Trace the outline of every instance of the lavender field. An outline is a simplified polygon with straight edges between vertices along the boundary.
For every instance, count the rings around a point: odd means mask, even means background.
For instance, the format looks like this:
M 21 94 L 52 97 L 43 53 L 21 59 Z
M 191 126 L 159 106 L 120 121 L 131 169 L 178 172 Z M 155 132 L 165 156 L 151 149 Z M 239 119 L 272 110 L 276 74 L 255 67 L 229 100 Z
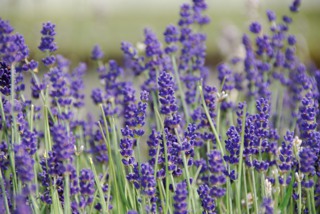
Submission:
M 176 8 L 177 18 L 166 25 L 162 33 L 157 33 L 150 27 L 143 28 L 143 40 L 132 42 L 130 36 L 119 44 L 121 57 L 106 60 L 107 50 L 97 43 L 86 54 L 91 61 L 81 62 L 75 57 L 61 54 L 56 39 L 59 33 L 57 24 L 50 21 L 42 23 L 36 48 L 31 49 L 22 34 L 16 32 L 10 21 L 0 17 L 0 213 L 34 214 L 47 213 L 113 213 L 117 214 L 164 213 L 184 214 L 189 213 L 226 213 L 230 214 L 251 213 L 263 214 L 320 213 L 320 72 L 304 45 L 303 40 L 292 32 L 301 17 L 299 13 L 304 1 L 294 0 L 280 10 L 284 13 L 275 12 L 275 8 L 270 8 L 259 15 L 262 19 L 253 19 L 239 35 L 241 43 L 238 49 L 231 49 L 233 40 L 218 40 L 217 44 L 224 52 L 223 61 L 214 67 L 206 58 L 211 46 L 207 44 L 211 34 L 204 30 L 213 21 L 208 14 L 208 3 L 204 0 L 191 0 Z M 225 37 L 237 37 L 236 31 L 227 31 Z

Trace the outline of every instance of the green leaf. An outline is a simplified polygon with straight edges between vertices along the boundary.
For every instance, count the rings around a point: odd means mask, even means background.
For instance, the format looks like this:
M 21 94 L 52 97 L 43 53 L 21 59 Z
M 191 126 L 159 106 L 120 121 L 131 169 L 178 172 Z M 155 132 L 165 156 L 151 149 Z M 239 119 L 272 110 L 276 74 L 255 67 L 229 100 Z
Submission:
M 280 206 L 281 213 L 283 212 L 285 207 L 287 207 L 288 204 L 291 196 L 292 196 L 293 190 L 293 186 L 295 178 L 294 173 L 293 171 L 292 173 L 292 178 L 290 183 L 288 187 L 285 195 Z

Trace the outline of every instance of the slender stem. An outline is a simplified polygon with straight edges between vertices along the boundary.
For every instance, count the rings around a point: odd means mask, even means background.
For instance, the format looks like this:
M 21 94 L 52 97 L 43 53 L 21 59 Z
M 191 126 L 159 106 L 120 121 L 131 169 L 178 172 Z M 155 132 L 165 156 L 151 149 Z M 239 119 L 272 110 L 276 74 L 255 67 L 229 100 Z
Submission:
M 14 62 L 11 66 L 11 114 L 13 122 L 11 130 L 11 141 L 10 156 L 10 160 L 13 177 L 13 186 L 14 196 L 17 192 L 21 192 L 18 189 L 18 182 L 16 174 L 15 166 L 14 153 L 14 145 L 16 140 L 17 140 L 15 135 L 17 134 L 17 130 L 16 121 L 14 110 L 15 102 L 14 103 L 15 97 L 15 66 Z M 13 207 L 15 207 L 15 202 L 13 202 Z
M 114 168 L 114 164 L 110 142 L 107 140 L 103 130 L 102 126 L 100 122 L 97 123 L 99 123 L 100 131 L 105 142 L 107 147 L 109 159 L 109 165 L 113 180 L 115 184 L 114 185 L 114 186 L 116 190 L 115 192 L 118 205 L 118 209 L 120 208 L 119 205 L 120 201 L 119 196 L 117 184 L 117 179 L 116 174 Z M 105 121 L 105 126 L 107 126 L 106 123 Z M 110 189 L 109 191 L 111 191 Z
M 190 177 L 188 168 L 187 161 L 185 153 L 185 151 L 183 151 L 182 154 L 183 158 L 183 162 L 186 174 L 186 178 L 189 191 L 190 195 L 189 200 L 191 200 L 192 207 L 192 211 L 193 213 L 196 212 L 195 204 L 194 200 L 194 196 L 192 187 L 190 183 Z M 174 129 L 175 133 L 176 137 L 177 135 L 178 142 L 181 146 L 182 144 L 182 143 L 180 139 L 179 134 L 176 128 Z
M 305 191 L 307 192 L 307 200 L 308 208 L 309 212 L 314 213 L 310 211 L 312 211 L 312 207 L 311 200 L 313 200 L 311 197 L 310 190 Z
M 212 120 L 207 108 L 206 103 L 204 97 L 203 90 L 201 85 L 198 85 L 200 93 L 203 106 L 204 109 L 211 128 L 214 134 L 218 145 L 221 153 L 222 155 L 223 158 L 224 156 L 224 150 L 218 134 Z
M 244 184 L 245 198 L 246 208 L 246 212 L 247 214 L 251 213 L 249 211 L 249 205 L 247 195 L 248 197 L 247 184 L 245 173 L 245 168 L 246 170 L 245 165 L 245 163 L 243 163 L 243 172 L 244 170 L 243 177 Z M 240 212 L 242 211 L 238 212 L 238 213 L 242 213 Z
M 169 174 L 170 174 L 168 164 L 168 152 L 166 136 L 163 125 L 165 123 L 161 122 L 160 124 L 161 126 L 161 130 L 163 138 L 164 150 L 165 154 L 165 161 L 166 179 L 166 189 L 165 187 L 166 193 L 166 201 L 165 212 L 163 213 L 168 213 L 169 207 L 169 197 L 170 193 L 169 186 L 169 179 L 170 181 Z M 161 117 L 158 111 L 158 109 L 155 109 L 156 116 L 157 116 L 160 121 L 162 121 Z
M 258 202 L 257 197 L 256 184 L 254 172 L 254 170 L 251 166 L 250 170 L 252 179 L 253 191 L 253 197 L 254 205 L 255 213 L 258 213 Z
M 227 212 L 231 214 L 233 214 L 232 197 L 233 199 L 232 194 L 232 190 L 230 182 L 230 179 L 227 179 L 227 195 L 228 193 L 227 200 L 227 208 L 228 206 Z
M 97 189 L 94 194 L 94 197 L 92 198 L 94 198 L 89 209 L 89 213 L 93 213 L 93 208 L 95 203 L 94 203 L 97 197 L 98 191 Z M 108 201 L 107 204 L 108 206 Z M 109 187 L 110 189 L 110 186 Z
M 158 168 L 158 162 L 160 150 L 160 142 L 157 146 L 157 150 L 155 162 L 155 167 L 153 168 L 155 168 L 154 172 L 154 176 L 156 179 Z
M 242 166 L 243 160 L 244 142 L 245 127 L 246 115 L 246 106 L 244 106 L 243 113 L 243 115 L 241 127 L 241 133 L 240 150 L 239 159 L 238 172 L 237 189 L 237 195 L 236 200 L 238 211 L 238 213 L 241 213 L 241 182 Z M 245 181 L 245 178 L 244 179 Z
M 298 178 L 298 192 L 299 196 L 298 203 L 298 213 L 301 214 L 302 208 L 302 195 L 301 186 L 301 182 Z
M 278 95 L 279 99 L 278 97 L 278 107 L 276 108 L 277 110 L 278 115 L 276 116 L 278 116 L 276 125 L 275 127 L 279 129 L 280 132 L 281 130 L 281 121 L 283 110 L 283 101 L 284 103 L 283 96 L 283 86 L 282 88 L 280 83 L 279 86 L 280 91 Z
M 45 143 L 47 152 L 51 151 L 52 147 L 51 140 L 50 141 L 51 137 L 50 128 L 48 114 L 49 108 L 48 99 L 49 101 L 48 92 L 46 89 L 45 98 L 44 115 L 45 129 L 45 133 L 47 136 L 47 141 Z
M 260 190 L 261 188 L 261 199 L 265 197 L 266 193 L 265 186 L 265 172 L 261 172 L 260 176 L 261 175 L 260 179 L 261 177 L 261 183 L 260 186 L 261 184 Z
M 37 76 L 34 71 L 31 71 L 32 77 L 34 78 L 37 85 L 39 88 L 39 80 Z M 46 100 L 46 96 L 43 90 L 40 90 L 40 94 L 43 102 L 45 105 Z M 48 114 L 49 112 L 50 117 L 52 118 L 54 122 L 56 122 L 55 119 L 52 114 L 51 110 L 49 108 Z
M 70 180 L 69 173 L 66 173 L 64 177 L 65 178 L 64 193 L 64 198 L 65 202 L 64 207 L 64 213 L 67 214 L 71 214 L 71 210 L 70 197 Z
M 108 187 L 107 202 L 106 209 L 109 210 L 110 199 L 111 191 L 111 181 L 110 180 L 112 179 L 108 179 Z M 108 173 L 104 174 L 107 175 L 107 174 Z
M 155 92 L 152 92 L 152 95 L 154 107 L 154 111 L 158 110 L 156 111 L 158 111 L 159 108 L 158 107 L 157 98 Z M 156 126 L 158 131 L 161 131 L 161 127 L 160 123 L 161 124 L 159 119 L 156 114 Z
M 218 128 L 216 128 L 218 135 L 220 130 L 220 125 L 221 111 L 221 105 L 220 101 L 218 101 L 217 106 L 217 120 L 216 118 L 217 122 L 216 120 L 217 125 L 215 126 Z
M 192 184 L 194 188 L 196 184 L 196 182 L 197 180 L 202 168 L 202 165 L 200 165 L 195 174 L 194 177 L 193 183 Z
M 94 165 L 91 157 L 89 157 L 89 161 L 91 166 L 91 168 L 94 174 L 94 178 L 96 183 L 96 187 L 97 186 L 100 197 L 99 196 L 101 207 L 102 207 L 102 211 L 103 213 L 107 213 L 107 209 L 105 200 L 104 193 L 102 189 L 101 184 L 99 180 L 99 178 L 96 172 L 95 167 Z M 107 190 L 110 191 L 110 190 L 111 189 Z
M 179 90 L 178 90 L 180 97 L 184 113 L 186 120 L 187 123 L 190 123 L 190 116 L 189 116 L 187 104 L 185 100 L 185 96 L 184 92 L 180 79 L 176 62 L 174 55 L 171 55 L 171 57 L 173 65 L 175 77 L 178 87 Z
M 3 127 L 7 126 L 6 125 L 6 121 L 3 105 L 2 99 L 0 96 L 0 103 L 1 115 L 2 121 L 1 122 Z
M 121 192 L 119 190 L 120 186 L 119 188 L 118 182 L 117 175 L 118 175 L 119 179 L 119 181 L 121 181 L 121 179 L 120 174 L 117 174 L 116 174 L 114 166 L 112 168 L 115 179 L 115 185 L 114 183 L 115 189 L 115 194 L 114 194 L 117 201 L 117 206 L 118 212 L 122 213 L 123 212 L 121 204 L 121 198 L 120 200 L 121 194 L 120 196 Z M 118 150 L 116 157 L 120 157 L 119 149 L 117 148 L 116 147 L 118 141 L 117 140 L 117 134 L 116 130 L 114 117 L 111 118 L 112 137 L 113 146 Z M 120 167 L 119 161 L 115 163 Z M 119 182 L 121 184 L 122 182 Z M 111 151 L 111 146 L 110 149 Z
M 8 207 L 8 202 L 7 198 L 6 189 L 4 185 L 4 179 L 2 175 L 2 171 L 0 168 L 0 180 L 2 193 L 3 201 L 5 205 L 5 209 L 7 214 L 10 214 L 9 205 Z
M 33 206 L 33 210 L 35 214 L 39 214 L 40 211 L 37 203 L 36 200 L 32 194 L 31 192 L 29 196 L 30 198 Z
M 274 200 L 274 210 L 276 211 L 278 209 L 278 205 L 279 191 L 280 187 L 279 180 L 277 177 L 275 180 L 275 188 L 276 188 Z M 284 178 L 284 181 L 286 181 L 286 178 Z M 275 168 L 276 170 L 276 167 Z
M 314 195 L 314 188 L 313 186 L 310 190 L 310 196 L 311 200 L 310 198 L 312 207 L 312 213 L 316 213 L 315 201 L 314 198 L 315 198 Z

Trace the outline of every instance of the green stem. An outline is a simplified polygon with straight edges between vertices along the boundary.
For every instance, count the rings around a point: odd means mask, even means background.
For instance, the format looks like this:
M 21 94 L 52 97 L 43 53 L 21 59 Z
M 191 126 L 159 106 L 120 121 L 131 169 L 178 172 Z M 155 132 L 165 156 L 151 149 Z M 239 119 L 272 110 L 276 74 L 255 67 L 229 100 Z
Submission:
M 48 90 L 46 90 L 45 97 L 44 115 L 45 129 L 45 133 L 47 136 L 47 141 L 45 143 L 46 147 L 46 151 L 48 152 L 51 151 L 52 147 L 51 141 L 51 137 L 49 121 L 48 115 L 49 107 L 48 101 L 49 99 L 48 94 Z
M 178 90 L 180 97 L 184 113 L 186 120 L 187 123 L 190 123 L 190 116 L 189 116 L 187 104 L 185 100 L 185 96 L 184 92 L 180 79 L 177 67 L 176 62 L 174 55 L 171 55 L 171 57 L 173 65 L 175 77 L 178 87 L 179 90 Z
M 298 192 L 299 196 L 298 203 L 298 213 L 301 214 L 302 208 L 302 198 L 301 183 L 300 178 L 298 178 Z
M 312 211 L 312 208 L 311 200 L 314 200 L 312 199 L 311 198 L 310 190 L 307 190 L 307 198 L 308 210 L 311 211 Z M 312 213 L 314 212 L 310 212 Z
M 190 183 L 190 177 L 188 168 L 187 161 L 185 153 L 185 151 L 183 151 L 182 154 L 183 158 L 183 162 L 185 170 L 187 183 L 189 191 L 190 197 L 189 195 L 189 200 L 191 200 L 192 208 L 192 212 L 195 213 L 196 211 L 194 199 L 194 196 L 192 187 Z M 179 134 L 176 128 L 174 129 L 175 133 L 176 137 L 177 135 L 178 142 L 181 146 L 182 144 L 182 143 L 180 139 Z
M 168 213 L 169 207 L 169 199 L 170 195 L 169 184 L 170 177 L 169 176 L 168 160 L 168 154 L 166 136 L 163 125 L 163 122 L 160 123 L 161 127 L 161 131 L 163 138 L 164 150 L 165 154 L 165 161 L 166 179 L 166 189 L 165 187 L 166 195 L 166 205 L 164 209 L 165 212 L 163 213 Z M 157 109 L 155 109 L 156 116 L 158 117 L 160 121 L 162 121 L 161 117 Z
M 120 194 L 121 194 L 118 183 L 118 180 L 121 181 L 121 178 L 122 177 L 118 176 L 120 178 L 117 179 L 117 175 L 115 171 L 115 169 L 113 165 L 112 169 L 115 176 L 115 194 L 114 194 L 117 201 L 117 206 L 118 212 L 122 213 L 123 212 L 121 204 Z M 110 118 L 112 119 L 111 125 L 112 131 L 112 140 L 114 148 L 116 148 L 118 152 L 117 153 L 116 157 L 120 157 L 119 149 L 116 146 L 118 141 L 117 140 L 117 134 L 115 126 L 115 122 L 114 117 Z M 119 162 L 117 162 L 116 163 L 119 168 L 120 166 Z M 119 159 L 117 160 L 119 161 Z M 111 150 L 111 147 L 110 148 Z
M 37 76 L 34 71 L 31 71 L 32 77 L 34 78 L 37 85 L 39 88 L 39 80 Z M 46 99 L 46 97 L 44 92 L 43 91 L 42 89 L 40 92 L 40 94 L 43 102 L 45 105 Z M 56 122 L 55 119 L 52 114 L 51 110 L 49 108 L 48 114 L 49 112 L 50 117 L 52 118 L 54 122 Z
M 64 213 L 67 214 L 71 214 L 71 210 L 70 195 L 70 178 L 68 173 L 66 173 L 64 177 L 65 177 L 64 194 L 65 203 L 64 206 Z
M 224 150 L 218 134 L 214 125 L 212 119 L 210 115 L 207 107 L 206 104 L 204 97 L 202 86 L 199 83 L 199 90 L 201 97 L 202 102 L 204 110 L 205 110 L 205 113 L 209 122 L 211 128 L 214 134 L 219 148 L 223 158 L 224 156 Z
M 233 214 L 232 197 L 233 199 L 232 194 L 232 190 L 231 186 L 230 181 L 231 180 L 227 179 L 227 195 L 228 193 L 227 200 L 227 212 L 231 214 Z
M 96 190 L 94 194 L 94 198 L 92 203 L 91 204 L 89 209 L 89 213 L 93 213 L 93 209 L 95 202 L 95 201 L 97 197 L 98 191 Z M 108 203 L 107 201 L 107 205 L 108 207 Z M 110 189 L 110 186 L 109 187 Z
M 244 106 L 243 113 L 243 115 L 241 127 L 241 133 L 240 150 L 239 159 L 238 172 L 237 189 L 237 195 L 236 200 L 238 211 L 238 213 L 241 213 L 241 182 L 242 166 L 243 160 L 244 142 L 245 127 L 246 115 L 246 106 Z M 244 179 L 245 181 L 245 178 Z
M 314 188 L 313 186 L 310 190 L 310 195 L 312 207 L 312 213 L 316 213 L 316 210 L 314 196 Z
M 221 104 L 220 101 L 218 101 L 217 106 L 217 123 L 216 127 L 218 128 L 216 128 L 218 135 L 219 133 L 220 125 L 221 111 L 221 106 L 220 108 Z
M 261 180 L 261 184 L 259 185 L 261 185 L 260 190 L 261 188 L 261 199 L 263 199 L 264 198 L 266 194 L 265 185 L 265 174 L 264 173 L 266 172 L 261 172 L 261 178 L 260 176 Z
M 194 176 L 194 179 L 192 184 L 195 189 L 196 182 L 200 173 L 201 169 L 202 169 L 202 165 L 200 165 L 196 172 Z
M 2 97 L 0 100 L 1 117 L 2 119 L 1 124 L 2 122 L 2 127 L 6 127 L 6 120 L 3 106 Z
M 39 214 L 40 211 L 37 203 L 36 200 L 32 194 L 31 192 L 29 196 L 30 198 L 33 206 L 33 210 L 35 214 Z
M 4 179 L 2 175 L 2 171 L 0 168 L 0 179 L 2 194 L 3 200 L 5 207 L 6 213 L 9 214 L 10 214 L 9 205 L 8 207 L 8 202 L 7 198 L 6 189 L 4 185 Z
M 254 170 L 251 166 L 250 170 L 252 179 L 253 191 L 253 197 L 254 205 L 255 213 L 258 213 L 258 202 L 257 197 L 256 184 L 254 172 Z
M 97 186 L 100 197 L 99 196 L 101 207 L 102 207 L 102 211 L 103 213 L 107 213 L 107 209 L 105 200 L 104 193 L 102 189 L 101 184 L 99 180 L 99 178 L 95 169 L 95 166 L 94 165 L 91 157 L 89 157 L 89 161 L 91 166 L 91 168 L 94 174 L 94 177 L 96 185 Z M 111 189 L 107 190 L 110 191 L 110 190 Z
M 244 170 L 243 177 L 244 184 L 245 198 L 246 208 L 246 212 L 247 214 L 251 213 L 249 211 L 249 205 L 247 195 L 248 197 L 247 184 L 247 183 L 245 175 L 245 163 L 243 163 L 243 172 Z M 242 211 L 238 212 L 238 213 L 242 213 L 240 212 Z
M 280 189 L 280 187 L 279 178 L 278 180 L 276 175 L 275 184 L 276 188 L 274 200 L 274 210 L 277 211 L 278 207 L 278 202 L 279 194 L 280 194 L 278 190 Z M 286 181 L 286 178 L 283 180 Z M 276 166 L 275 169 L 276 171 Z
M 16 140 L 17 140 L 15 135 L 17 134 L 17 130 L 16 121 L 14 110 L 15 102 L 14 103 L 15 97 L 15 66 L 14 62 L 11 66 L 11 110 L 12 118 L 13 122 L 11 130 L 11 140 L 10 157 L 10 161 L 12 170 L 13 178 L 13 187 L 14 195 L 18 192 L 20 192 L 20 190 L 18 190 L 18 182 L 16 174 L 14 156 L 14 145 Z M 15 205 L 13 202 L 13 207 L 15 207 Z
M 100 122 L 97 123 L 99 123 L 100 131 L 106 144 L 108 152 L 109 160 L 109 165 L 113 180 L 115 184 L 113 186 L 116 188 L 115 193 L 117 201 L 118 209 L 120 209 L 119 205 L 120 201 L 119 196 L 117 184 L 117 179 L 114 168 L 114 164 L 110 142 L 107 140 L 103 130 L 102 126 Z M 103 116 L 105 123 L 106 129 L 108 129 L 105 117 Z M 104 113 L 102 114 L 104 115 Z M 111 191 L 110 189 L 109 191 Z

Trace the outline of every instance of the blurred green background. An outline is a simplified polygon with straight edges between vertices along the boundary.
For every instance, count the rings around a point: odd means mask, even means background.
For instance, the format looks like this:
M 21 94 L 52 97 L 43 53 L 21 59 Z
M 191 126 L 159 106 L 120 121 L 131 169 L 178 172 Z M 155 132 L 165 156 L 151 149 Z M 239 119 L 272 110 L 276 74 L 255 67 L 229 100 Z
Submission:
M 75 61 L 88 61 L 93 44 L 100 44 L 106 54 L 106 59 L 113 58 L 121 60 L 120 43 L 124 40 L 134 43 L 143 40 L 143 31 L 144 27 L 150 27 L 163 39 L 162 34 L 167 24 L 176 23 L 179 17 L 179 6 L 184 2 L 191 2 L 191 0 L 55 0 L 0 0 L 0 13 L 2 18 L 10 21 L 16 31 L 23 34 L 31 50 L 31 56 L 40 59 L 43 55 L 37 49 L 40 39 L 40 30 L 43 22 L 50 21 L 56 24 L 57 35 L 56 40 L 59 48 L 57 53 L 62 54 Z M 212 23 L 204 29 L 208 36 L 207 46 L 208 50 L 208 63 L 214 65 L 232 53 L 241 54 L 241 36 L 244 32 L 248 32 L 248 26 L 252 20 L 258 20 L 266 24 L 265 9 L 271 9 L 276 11 L 279 18 L 289 13 L 288 7 L 293 0 L 207 0 L 209 7 L 207 14 L 211 17 Z M 319 45 L 320 27 L 320 0 L 302 0 L 301 12 L 293 16 L 294 22 L 290 31 L 297 35 L 300 46 L 300 52 L 306 57 L 308 53 L 319 67 L 320 63 L 320 49 Z

